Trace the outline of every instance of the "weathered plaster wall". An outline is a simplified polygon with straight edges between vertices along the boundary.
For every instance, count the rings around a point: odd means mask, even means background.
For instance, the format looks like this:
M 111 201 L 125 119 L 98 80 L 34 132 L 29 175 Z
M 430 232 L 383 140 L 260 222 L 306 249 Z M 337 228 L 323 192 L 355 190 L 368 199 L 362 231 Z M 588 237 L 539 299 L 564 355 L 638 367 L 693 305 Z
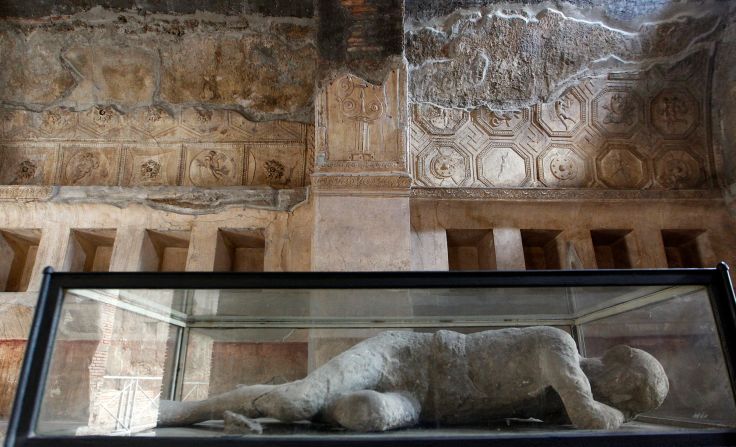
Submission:
M 124 113 L 155 104 L 169 110 L 185 105 L 234 110 L 253 120 L 281 118 L 310 122 L 312 118 L 312 94 L 317 64 L 317 49 L 315 43 L 316 24 L 312 17 L 268 17 L 260 15 L 227 15 L 199 11 L 188 14 L 145 14 L 132 10 L 118 11 L 97 6 L 68 16 L 47 16 L 40 18 L 9 18 L 0 23 L 0 56 L 4 62 L 0 75 L 0 100 L 3 104 L 27 110 L 41 111 L 51 107 L 66 107 L 75 110 L 86 110 L 96 105 L 109 105 Z
M 590 7 L 575 8 L 568 3 L 564 9 L 550 3 L 530 4 L 491 4 L 479 8 L 459 9 L 446 16 L 408 20 L 406 31 L 406 53 L 410 68 L 410 99 L 416 102 L 428 102 L 447 107 L 472 108 L 484 105 L 494 109 L 510 110 L 556 99 L 565 89 L 587 78 L 624 70 L 640 70 L 663 60 L 676 61 L 712 43 L 723 25 L 720 15 L 725 7 L 712 2 L 706 6 L 694 3 L 687 8 L 679 7 L 670 12 L 663 7 L 656 22 L 648 22 L 637 19 L 617 28 L 599 15 L 603 12 Z M 637 3 L 632 3 L 629 9 L 636 12 Z

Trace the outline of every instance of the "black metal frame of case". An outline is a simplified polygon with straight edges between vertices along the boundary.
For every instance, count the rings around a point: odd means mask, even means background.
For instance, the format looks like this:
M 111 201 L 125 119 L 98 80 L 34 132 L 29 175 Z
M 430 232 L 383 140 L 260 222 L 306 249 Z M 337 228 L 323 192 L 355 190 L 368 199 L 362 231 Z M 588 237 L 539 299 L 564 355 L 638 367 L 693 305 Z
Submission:
M 240 273 L 194 272 L 162 273 L 58 273 L 46 268 L 30 333 L 6 438 L 6 447 L 57 447 L 66 446 L 155 447 L 174 445 L 178 447 L 227 446 L 258 447 L 317 447 L 340 446 L 393 447 L 476 446 L 535 447 L 554 446 L 585 447 L 624 446 L 630 447 L 690 446 L 736 446 L 736 430 L 721 429 L 697 430 L 680 430 L 670 433 L 651 433 L 575 431 L 524 435 L 448 435 L 434 436 L 430 433 L 413 436 L 384 434 L 380 436 L 312 436 L 301 438 L 277 436 L 257 437 L 227 436 L 208 438 L 166 437 L 112 437 L 108 436 L 52 437 L 35 436 L 33 431 L 36 424 L 62 306 L 64 290 L 72 288 L 160 289 L 331 288 L 430 288 L 620 286 L 671 285 L 705 285 L 710 287 L 711 302 L 732 385 L 736 388 L 736 301 L 727 265 L 722 263 L 715 269 L 614 270 L 447 272 L 376 272 Z

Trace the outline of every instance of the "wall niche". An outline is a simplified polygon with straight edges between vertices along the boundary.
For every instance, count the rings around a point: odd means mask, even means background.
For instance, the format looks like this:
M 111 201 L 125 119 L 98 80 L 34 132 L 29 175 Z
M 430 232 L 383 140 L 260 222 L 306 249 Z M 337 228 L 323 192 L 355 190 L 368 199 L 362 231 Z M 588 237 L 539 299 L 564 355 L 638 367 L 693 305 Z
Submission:
M 662 229 L 661 233 L 667 261 L 668 268 L 696 268 L 705 267 L 711 257 L 708 253 L 710 248 L 705 230 L 699 229 Z
M 162 272 L 173 271 L 185 271 L 190 241 L 190 231 L 169 231 L 147 230 L 143 242 L 143 246 L 141 252 L 140 271 L 158 271 Z
M 42 231 L 38 229 L 14 229 L 12 230 L 0 230 L 0 291 L 11 292 L 22 292 L 27 290 L 34 265 Z
M 633 244 L 633 236 L 630 229 L 603 229 L 601 230 L 591 230 L 590 232 L 596 259 L 596 264 L 598 269 L 628 269 L 632 266 L 630 245 Z
M 256 272 L 264 270 L 265 247 L 265 237 L 262 229 L 219 229 L 218 231 L 214 270 L 219 271 L 248 272 Z
M 70 236 L 69 247 L 65 264 L 65 270 L 73 272 L 104 272 L 109 271 L 113 248 L 116 235 L 116 230 L 112 229 L 73 229 Z
M 492 230 L 484 229 L 446 229 L 448 252 L 448 262 L 449 270 L 496 270 L 496 261 L 493 234 Z
M 561 232 L 560 230 L 536 229 L 520 229 L 524 254 L 525 266 L 526 270 L 543 270 L 560 269 L 561 265 L 559 249 L 558 238 Z

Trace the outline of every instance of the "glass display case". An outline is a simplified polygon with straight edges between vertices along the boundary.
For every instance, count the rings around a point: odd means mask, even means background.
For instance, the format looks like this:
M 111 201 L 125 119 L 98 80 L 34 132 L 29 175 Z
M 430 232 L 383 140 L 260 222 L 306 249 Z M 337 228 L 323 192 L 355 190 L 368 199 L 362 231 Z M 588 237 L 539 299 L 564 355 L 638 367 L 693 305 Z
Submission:
M 6 446 L 117 445 L 431 445 L 736 445 L 736 402 L 734 398 L 735 303 L 726 265 L 713 269 L 588 271 L 333 273 L 61 273 L 46 271 L 6 439 Z

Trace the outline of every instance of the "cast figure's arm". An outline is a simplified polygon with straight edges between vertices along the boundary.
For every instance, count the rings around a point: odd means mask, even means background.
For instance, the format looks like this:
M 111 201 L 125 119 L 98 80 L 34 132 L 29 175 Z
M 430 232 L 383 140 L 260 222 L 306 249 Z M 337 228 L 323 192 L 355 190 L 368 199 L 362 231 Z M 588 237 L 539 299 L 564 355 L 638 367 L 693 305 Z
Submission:
M 595 400 L 593 396 L 588 378 L 580 367 L 580 358 L 573 343 L 556 343 L 541 351 L 540 365 L 543 373 L 551 385 L 558 394 L 573 425 L 582 429 L 605 429 L 612 430 L 618 428 L 625 420 L 623 412 Z

